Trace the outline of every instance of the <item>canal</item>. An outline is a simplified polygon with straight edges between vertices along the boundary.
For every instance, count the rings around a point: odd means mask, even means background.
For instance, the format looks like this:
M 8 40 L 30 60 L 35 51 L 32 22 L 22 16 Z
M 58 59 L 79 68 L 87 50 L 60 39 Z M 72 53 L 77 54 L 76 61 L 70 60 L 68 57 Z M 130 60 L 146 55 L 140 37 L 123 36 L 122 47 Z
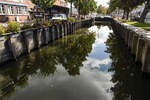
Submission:
M 57 40 L 45 47 L 33 52 L 29 55 L 21 58 L 14 62 L 1 66 L 0 71 L 0 98 L 3 100 L 149 100 L 150 98 L 149 92 L 150 88 L 150 81 L 146 79 L 143 79 L 140 70 L 140 66 L 136 65 L 134 59 L 130 54 L 124 44 L 123 41 L 117 38 L 110 27 L 106 26 L 94 26 L 78 30 L 75 34 L 67 36 L 61 39 Z

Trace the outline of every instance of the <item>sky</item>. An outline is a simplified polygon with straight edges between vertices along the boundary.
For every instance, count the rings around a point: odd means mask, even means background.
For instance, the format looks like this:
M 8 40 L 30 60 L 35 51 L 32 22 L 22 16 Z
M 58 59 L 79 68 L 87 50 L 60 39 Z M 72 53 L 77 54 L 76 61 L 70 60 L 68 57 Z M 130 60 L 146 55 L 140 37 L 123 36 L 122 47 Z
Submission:
M 110 0 L 95 0 L 97 3 L 97 5 L 101 5 L 106 7 L 110 6 L 108 4 Z

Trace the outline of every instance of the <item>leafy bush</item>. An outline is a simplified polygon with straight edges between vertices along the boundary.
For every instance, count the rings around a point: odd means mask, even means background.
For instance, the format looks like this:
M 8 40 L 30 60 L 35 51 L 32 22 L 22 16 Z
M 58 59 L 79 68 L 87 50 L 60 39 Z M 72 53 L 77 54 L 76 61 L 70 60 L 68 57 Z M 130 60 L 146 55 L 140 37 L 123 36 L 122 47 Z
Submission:
M 12 21 L 13 22 L 9 22 L 7 28 L 7 32 L 16 32 L 21 30 L 20 23 Z
M 49 21 L 44 21 L 43 24 L 43 26 L 50 26 L 52 23 Z
M 41 28 L 42 25 L 40 20 L 39 19 L 35 19 L 34 22 L 33 27 L 37 28 Z
M 2 26 L 0 26 L 0 34 L 4 34 L 6 31 L 6 29 Z
M 30 23 L 24 23 L 22 29 L 28 29 L 32 28 L 32 24 Z
M 62 24 L 62 20 L 60 19 L 56 19 L 52 21 L 53 26 L 54 25 L 58 24 Z
M 73 17 L 69 17 L 68 20 L 70 22 L 75 22 L 77 20 Z

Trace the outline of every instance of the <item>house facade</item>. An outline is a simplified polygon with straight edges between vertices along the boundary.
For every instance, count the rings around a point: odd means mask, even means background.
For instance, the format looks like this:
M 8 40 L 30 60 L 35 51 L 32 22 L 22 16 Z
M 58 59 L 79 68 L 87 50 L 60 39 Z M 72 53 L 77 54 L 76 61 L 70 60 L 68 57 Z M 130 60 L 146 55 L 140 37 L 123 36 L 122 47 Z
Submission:
M 30 19 L 30 15 L 29 13 L 32 8 L 34 8 L 34 4 L 29 0 L 0 0 L 0 23 L 3 23 L 11 21 L 25 22 L 26 21 L 29 19 Z M 55 1 L 54 5 L 63 7 L 67 7 L 67 3 L 63 0 L 56 0 L 56 3 Z
M 68 3 L 63 0 L 56 0 L 54 4 L 54 5 L 64 7 L 68 7 Z
M 0 0 L 0 22 L 16 21 L 21 22 L 27 21 L 29 17 L 29 12 L 30 8 L 33 8 L 34 6 L 30 0 Z

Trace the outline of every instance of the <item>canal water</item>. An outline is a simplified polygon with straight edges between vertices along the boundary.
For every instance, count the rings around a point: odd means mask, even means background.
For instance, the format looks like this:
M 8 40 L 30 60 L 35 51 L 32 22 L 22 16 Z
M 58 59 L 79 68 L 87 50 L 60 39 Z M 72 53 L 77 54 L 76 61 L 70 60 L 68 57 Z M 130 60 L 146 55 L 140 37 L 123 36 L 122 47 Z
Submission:
M 0 67 L 0 98 L 3 100 L 150 100 L 149 89 L 150 91 L 150 81 L 142 78 L 140 71 L 140 66 L 136 65 L 133 57 L 129 53 L 122 40 L 119 40 L 113 33 L 111 27 L 105 26 L 91 26 L 93 27 L 78 30 L 75 34 L 67 36 L 61 39 L 55 41 L 49 45 L 38 50 L 25 57 L 18 59 L 17 62 L 12 62 Z

